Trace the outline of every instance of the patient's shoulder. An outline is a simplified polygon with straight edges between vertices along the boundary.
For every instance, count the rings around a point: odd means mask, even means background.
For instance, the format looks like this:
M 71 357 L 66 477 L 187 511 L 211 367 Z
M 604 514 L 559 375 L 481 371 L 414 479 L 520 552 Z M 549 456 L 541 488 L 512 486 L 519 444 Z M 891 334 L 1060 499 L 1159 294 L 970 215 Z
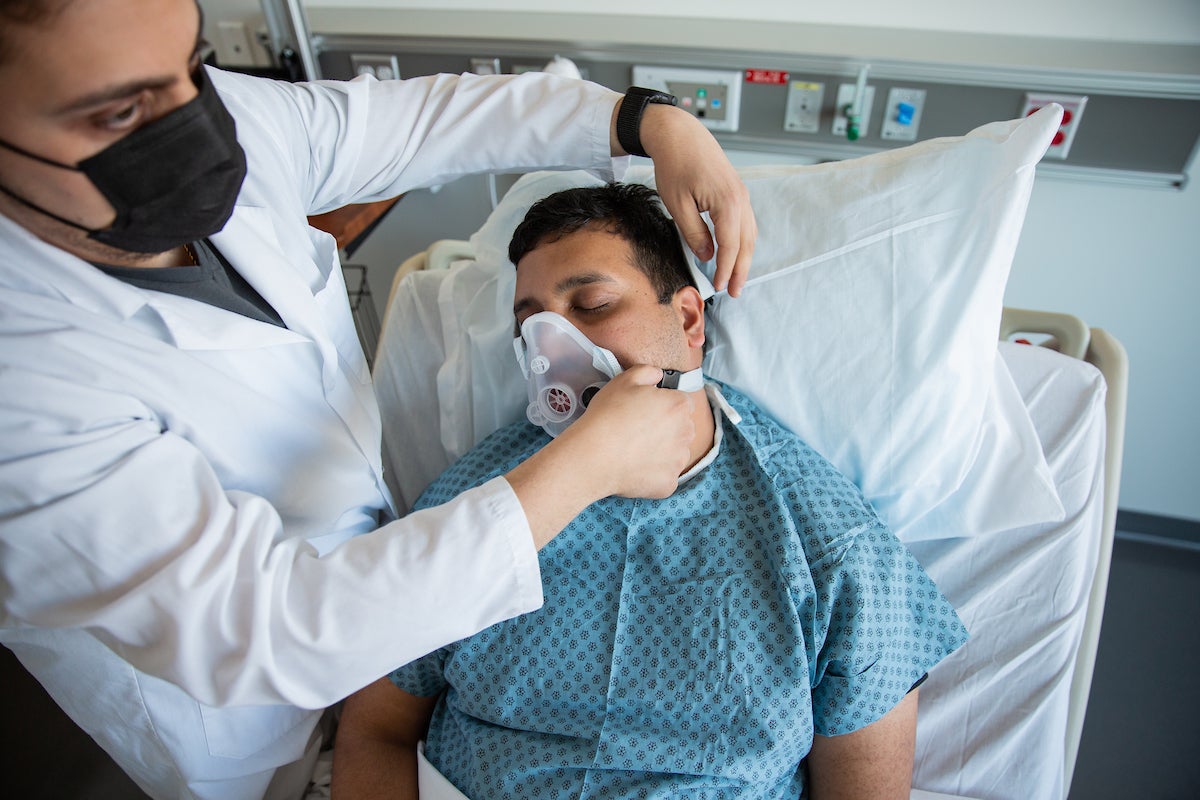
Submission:
M 837 470 L 811 447 L 797 434 L 786 427 L 760 406 L 746 393 L 727 384 L 716 382 L 727 403 L 740 415 L 741 420 L 736 427 L 755 449 L 760 451 L 769 446 L 772 452 L 777 452 L 780 446 L 786 446 L 789 451 L 798 453 L 806 460 L 813 460 L 823 462 L 831 469 Z
M 414 507 L 418 509 L 442 504 L 462 493 L 509 471 L 549 442 L 549 438 L 542 430 L 523 420 L 495 431 L 457 460 L 440 475 L 421 495 Z
M 742 418 L 735 427 L 765 472 L 769 474 L 776 490 L 787 497 L 789 501 L 808 507 L 817 498 L 833 498 L 842 508 L 854 508 L 874 516 L 874 512 L 860 488 L 827 458 L 809 445 L 798 435 L 784 426 L 743 392 L 721 384 L 722 395 Z

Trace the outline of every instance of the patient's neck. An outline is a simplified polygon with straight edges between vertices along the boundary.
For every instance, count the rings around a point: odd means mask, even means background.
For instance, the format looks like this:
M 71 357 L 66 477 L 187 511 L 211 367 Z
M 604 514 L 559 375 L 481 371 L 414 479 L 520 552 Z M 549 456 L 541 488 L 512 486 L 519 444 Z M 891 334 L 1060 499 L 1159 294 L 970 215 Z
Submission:
M 703 388 L 691 394 L 693 398 L 693 419 L 696 432 L 691 444 L 689 465 L 680 474 L 684 474 L 695 466 L 713 448 L 715 433 L 715 424 L 710 400 L 706 392 Z

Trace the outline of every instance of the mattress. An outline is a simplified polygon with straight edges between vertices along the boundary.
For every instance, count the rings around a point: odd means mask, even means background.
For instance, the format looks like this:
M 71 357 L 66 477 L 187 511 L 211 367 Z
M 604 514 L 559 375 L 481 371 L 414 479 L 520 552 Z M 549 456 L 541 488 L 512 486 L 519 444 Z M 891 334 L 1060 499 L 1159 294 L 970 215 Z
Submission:
M 1095 367 L 1044 348 L 1001 342 L 1000 351 L 1029 409 L 1066 512 L 1064 520 L 977 537 L 913 542 L 909 547 L 956 608 L 973 637 L 964 647 L 937 666 L 921 689 L 914 786 L 926 790 L 988 800 L 1063 798 L 1067 723 L 1073 673 L 1085 621 L 1085 611 L 1098 558 L 1102 525 L 1105 428 L 1103 378 Z

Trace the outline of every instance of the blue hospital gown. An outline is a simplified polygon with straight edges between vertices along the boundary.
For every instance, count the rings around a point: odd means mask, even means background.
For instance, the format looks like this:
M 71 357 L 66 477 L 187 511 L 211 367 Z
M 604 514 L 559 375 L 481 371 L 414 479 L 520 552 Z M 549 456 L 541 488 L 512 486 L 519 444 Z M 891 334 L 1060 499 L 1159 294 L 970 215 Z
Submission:
M 721 386 L 725 398 L 743 416 L 739 425 L 722 420 L 723 439 L 716 460 L 664 501 L 610 498 L 591 506 L 539 553 L 545 604 L 535 612 L 501 623 L 398 669 L 390 679 L 406 692 L 427 697 L 446 690 L 434 712 L 425 748 L 430 762 L 472 800 L 492 798 L 790 798 L 805 796 L 804 760 L 814 736 L 850 733 L 883 717 L 927 670 L 966 641 L 966 632 L 951 606 L 852 484 L 824 459 L 734 390 Z M 523 422 L 498 431 L 449 468 L 424 494 L 417 506 L 439 505 L 517 464 L 550 441 L 541 429 Z

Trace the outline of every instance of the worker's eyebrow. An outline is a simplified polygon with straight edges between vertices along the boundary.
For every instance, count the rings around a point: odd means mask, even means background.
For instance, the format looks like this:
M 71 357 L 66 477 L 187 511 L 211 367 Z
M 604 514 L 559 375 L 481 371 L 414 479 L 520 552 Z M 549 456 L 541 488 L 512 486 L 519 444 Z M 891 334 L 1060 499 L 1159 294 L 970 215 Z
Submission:
M 137 94 L 146 90 L 158 90 L 168 87 L 177 79 L 173 76 L 162 76 L 141 79 L 103 88 L 75 99 L 57 109 L 53 112 L 61 115 L 74 113 Z
M 146 91 L 160 90 L 168 87 L 176 81 L 175 75 L 162 75 L 143 78 L 101 88 L 69 102 L 55 110 L 54 113 L 61 115 L 72 114 Z M 195 44 L 189 60 L 194 59 L 207 43 L 201 35 L 202 25 L 198 31 Z

